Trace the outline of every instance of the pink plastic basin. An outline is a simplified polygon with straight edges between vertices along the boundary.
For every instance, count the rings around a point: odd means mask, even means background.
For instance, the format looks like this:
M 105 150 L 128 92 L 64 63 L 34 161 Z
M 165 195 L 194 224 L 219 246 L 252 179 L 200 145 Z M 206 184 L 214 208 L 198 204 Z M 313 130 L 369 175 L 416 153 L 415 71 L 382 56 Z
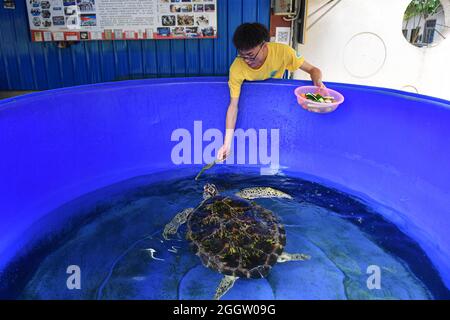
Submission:
M 321 88 L 319 92 L 319 87 L 313 86 L 304 86 L 296 88 L 294 92 L 297 98 L 298 103 L 306 110 L 311 112 L 322 113 L 328 113 L 334 111 L 344 101 L 344 97 L 338 92 L 328 88 L 322 89 Z M 332 96 L 336 101 L 332 103 L 325 103 L 315 102 L 302 97 L 301 98 L 301 94 L 305 94 L 308 93 L 319 93 L 323 96 Z

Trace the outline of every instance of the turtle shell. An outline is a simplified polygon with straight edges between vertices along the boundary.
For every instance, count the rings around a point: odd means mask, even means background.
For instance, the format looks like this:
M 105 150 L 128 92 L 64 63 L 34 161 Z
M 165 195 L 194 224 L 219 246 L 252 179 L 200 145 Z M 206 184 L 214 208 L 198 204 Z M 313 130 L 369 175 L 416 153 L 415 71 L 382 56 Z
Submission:
M 203 202 L 190 216 L 187 222 L 187 238 L 205 266 L 224 274 L 244 278 L 262 278 L 266 277 L 282 252 L 286 242 L 285 230 L 274 213 L 267 209 L 241 198 L 232 196 L 215 196 Z

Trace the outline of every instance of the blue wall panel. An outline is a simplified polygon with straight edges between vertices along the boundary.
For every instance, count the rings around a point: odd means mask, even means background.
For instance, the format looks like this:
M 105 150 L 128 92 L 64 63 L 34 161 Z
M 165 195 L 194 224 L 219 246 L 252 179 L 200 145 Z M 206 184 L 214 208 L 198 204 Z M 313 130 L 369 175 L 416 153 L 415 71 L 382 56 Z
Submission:
M 2 50 L 3 59 L 7 72 L 6 71 L 7 81 L 9 86 L 15 85 L 21 87 L 21 83 L 19 70 L 17 62 L 17 56 L 15 51 L 17 46 L 17 41 L 14 36 L 14 26 L 12 14 L 9 11 L 8 14 L 4 15 L 0 18 L 0 30 L 2 30 L 1 34 Z M 13 46 L 9 45 L 10 43 L 15 45 Z
M 243 19 L 242 8 L 243 10 L 243 1 L 244 3 L 249 0 L 242 1 L 238 0 L 229 0 L 228 3 L 228 41 L 232 44 L 233 31 L 242 23 Z M 227 66 L 231 65 L 237 53 L 235 48 L 233 45 L 229 45 L 228 47 Z M 258 8 L 253 8 L 251 9 L 255 10 Z
M 41 79 L 42 75 L 37 75 L 37 89 L 50 89 L 64 86 L 62 82 L 61 63 L 58 56 L 58 49 L 54 46 L 45 44 L 43 45 L 36 43 L 32 44 L 36 47 L 40 47 L 43 49 L 43 53 L 45 69 L 44 71 L 47 77 L 47 86 Z M 8 89 L 18 89 L 18 87 L 13 85 Z M 27 89 L 25 88 L 19 88 L 22 89 Z
M 213 75 L 215 74 L 214 69 L 214 53 L 215 55 L 214 46 L 214 40 L 202 40 L 199 44 L 200 67 L 200 75 Z
M 106 82 L 109 81 L 113 81 L 115 78 L 115 72 L 116 66 L 114 62 L 114 58 L 113 43 L 112 41 L 99 41 L 100 49 L 100 62 L 101 67 L 102 81 Z
M 3 52 L 0 56 L 0 82 L 1 86 L 5 87 L 9 87 L 10 85 L 10 80 L 9 71 L 7 67 L 6 58 L 6 54 L 3 54 L 4 51 L 3 46 L 5 46 L 5 41 L 3 36 L 3 32 L 0 32 L 0 52 Z M 3 25 L 1 18 L 0 21 L 0 31 Z
M 29 54 L 30 48 L 30 42 L 26 41 L 21 41 L 19 40 L 28 37 L 28 26 L 22 23 L 18 20 L 13 17 L 13 32 L 10 33 L 15 35 L 15 39 L 17 44 L 15 48 L 17 59 L 18 66 L 20 73 L 21 86 L 26 87 L 33 87 L 34 85 L 33 72 L 20 72 L 23 70 L 32 70 L 31 59 Z M 26 6 L 24 1 L 18 1 L 17 5 L 20 9 Z
M 88 75 L 87 73 L 89 83 L 97 83 L 102 81 L 101 67 L 100 50 L 100 43 L 97 41 L 91 41 L 93 42 L 86 43 L 85 47 L 86 63 L 87 70 L 89 70 Z
M 268 26 L 270 15 L 270 0 L 218 0 L 217 9 L 218 38 L 201 40 L 151 40 L 129 41 L 98 41 L 80 42 L 66 49 L 58 49 L 54 43 L 31 43 L 25 1 L 16 1 L 16 10 L 11 10 L 0 7 L 0 90 L 42 90 L 84 84 L 131 79 L 164 77 L 227 75 L 229 67 L 236 55 L 236 51 L 232 43 L 232 36 L 235 29 L 240 23 L 257 21 Z
M 144 76 L 147 77 L 156 77 L 158 73 L 157 70 L 157 61 L 156 46 L 155 41 L 143 41 L 142 44 L 143 56 L 143 60 Z

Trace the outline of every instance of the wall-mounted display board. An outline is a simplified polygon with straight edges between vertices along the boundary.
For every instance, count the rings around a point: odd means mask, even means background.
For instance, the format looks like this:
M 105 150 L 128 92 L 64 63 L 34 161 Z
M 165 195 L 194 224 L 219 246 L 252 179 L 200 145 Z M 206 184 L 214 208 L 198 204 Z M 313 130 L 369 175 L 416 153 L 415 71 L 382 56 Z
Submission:
M 193 38 L 197 39 L 217 37 L 217 0 L 81 0 L 26 0 L 32 40 L 37 42 L 48 41 L 116 40 L 170 39 L 186 39 Z

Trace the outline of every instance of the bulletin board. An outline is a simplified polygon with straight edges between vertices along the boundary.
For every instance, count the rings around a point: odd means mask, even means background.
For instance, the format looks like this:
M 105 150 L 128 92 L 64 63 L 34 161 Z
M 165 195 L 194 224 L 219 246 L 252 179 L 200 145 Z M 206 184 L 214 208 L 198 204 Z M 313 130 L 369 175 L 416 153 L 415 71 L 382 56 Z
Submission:
M 26 0 L 32 41 L 38 42 L 51 41 L 78 41 L 101 40 L 133 40 L 156 39 L 200 39 L 217 37 L 217 0 L 81 0 Z

